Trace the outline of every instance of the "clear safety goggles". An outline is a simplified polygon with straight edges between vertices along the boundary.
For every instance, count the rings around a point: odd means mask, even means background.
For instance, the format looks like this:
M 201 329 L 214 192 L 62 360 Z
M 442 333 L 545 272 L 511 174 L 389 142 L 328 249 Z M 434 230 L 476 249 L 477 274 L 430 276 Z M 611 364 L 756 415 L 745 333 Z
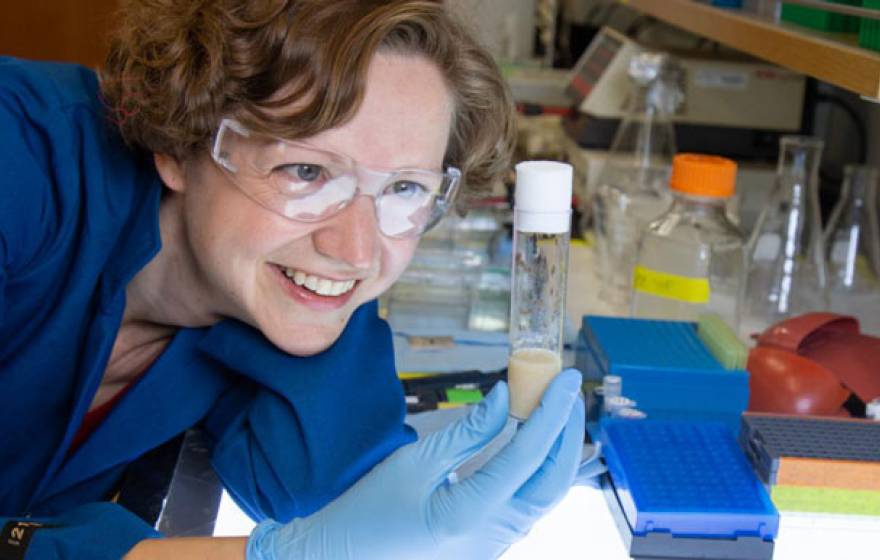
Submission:
M 409 238 L 419 236 L 437 223 L 452 204 L 459 185 L 460 170 L 449 166 L 445 172 L 417 169 L 399 169 L 391 171 L 378 171 L 361 166 L 349 156 L 315 148 L 303 143 L 253 134 L 233 119 L 223 119 L 214 140 L 212 155 L 215 162 L 228 172 L 234 183 L 250 198 L 265 208 L 289 219 L 302 222 L 318 222 L 339 213 L 359 194 L 373 198 L 378 226 L 383 235 L 394 238 Z

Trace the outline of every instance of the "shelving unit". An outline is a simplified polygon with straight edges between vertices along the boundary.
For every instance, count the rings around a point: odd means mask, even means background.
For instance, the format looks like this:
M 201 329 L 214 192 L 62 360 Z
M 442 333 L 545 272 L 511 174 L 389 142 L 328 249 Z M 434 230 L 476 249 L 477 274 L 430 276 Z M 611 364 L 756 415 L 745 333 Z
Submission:
M 857 37 L 852 34 L 820 33 L 783 23 L 775 23 L 735 10 L 718 8 L 688 0 L 618 0 L 622 4 L 670 24 L 762 59 L 805 74 L 873 99 L 880 99 L 880 53 L 860 48 L 856 45 Z

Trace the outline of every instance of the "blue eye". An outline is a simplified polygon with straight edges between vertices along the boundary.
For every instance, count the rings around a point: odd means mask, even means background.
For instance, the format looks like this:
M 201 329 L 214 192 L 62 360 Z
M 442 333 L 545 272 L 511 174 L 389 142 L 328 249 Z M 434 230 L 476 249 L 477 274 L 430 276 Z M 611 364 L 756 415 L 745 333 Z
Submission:
M 393 183 L 390 187 L 390 193 L 398 197 L 408 199 L 426 195 L 428 193 L 428 189 L 422 184 L 410 181 L 400 181 Z
M 321 179 L 325 172 L 325 168 L 321 165 L 305 163 L 293 163 L 279 166 L 275 169 L 287 175 L 289 179 L 300 182 L 313 182 Z

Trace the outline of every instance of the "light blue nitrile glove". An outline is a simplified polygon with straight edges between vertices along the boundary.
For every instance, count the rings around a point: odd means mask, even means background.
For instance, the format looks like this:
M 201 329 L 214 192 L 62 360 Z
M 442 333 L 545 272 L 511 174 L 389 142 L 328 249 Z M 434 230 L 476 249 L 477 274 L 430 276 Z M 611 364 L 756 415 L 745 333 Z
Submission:
M 584 406 L 580 394 L 581 374 L 575 370 L 564 370 L 551 382 L 540 404 L 503 449 L 473 475 L 454 485 L 446 480 L 451 471 L 500 433 L 508 418 L 508 388 L 501 382 L 463 419 L 442 430 L 397 450 L 338 498 L 313 515 L 283 524 L 268 520 L 257 525 L 247 544 L 247 560 L 315 559 L 354 560 L 377 560 L 449 558 L 482 560 L 494 558 L 529 531 L 533 524 L 565 495 L 577 475 L 584 436 Z

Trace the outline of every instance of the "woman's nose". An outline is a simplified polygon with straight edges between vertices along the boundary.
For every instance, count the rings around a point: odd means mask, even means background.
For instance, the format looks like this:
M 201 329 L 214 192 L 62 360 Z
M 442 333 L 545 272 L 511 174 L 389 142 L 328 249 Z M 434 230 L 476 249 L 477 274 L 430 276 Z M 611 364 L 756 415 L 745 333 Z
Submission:
M 372 266 L 380 247 L 379 233 L 373 197 L 357 195 L 343 211 L 327 220 L 322 226 L 312 234 L 315 247 L 318 252 L 324 255 L 343 262 L 354 268 L 367 269 Z

